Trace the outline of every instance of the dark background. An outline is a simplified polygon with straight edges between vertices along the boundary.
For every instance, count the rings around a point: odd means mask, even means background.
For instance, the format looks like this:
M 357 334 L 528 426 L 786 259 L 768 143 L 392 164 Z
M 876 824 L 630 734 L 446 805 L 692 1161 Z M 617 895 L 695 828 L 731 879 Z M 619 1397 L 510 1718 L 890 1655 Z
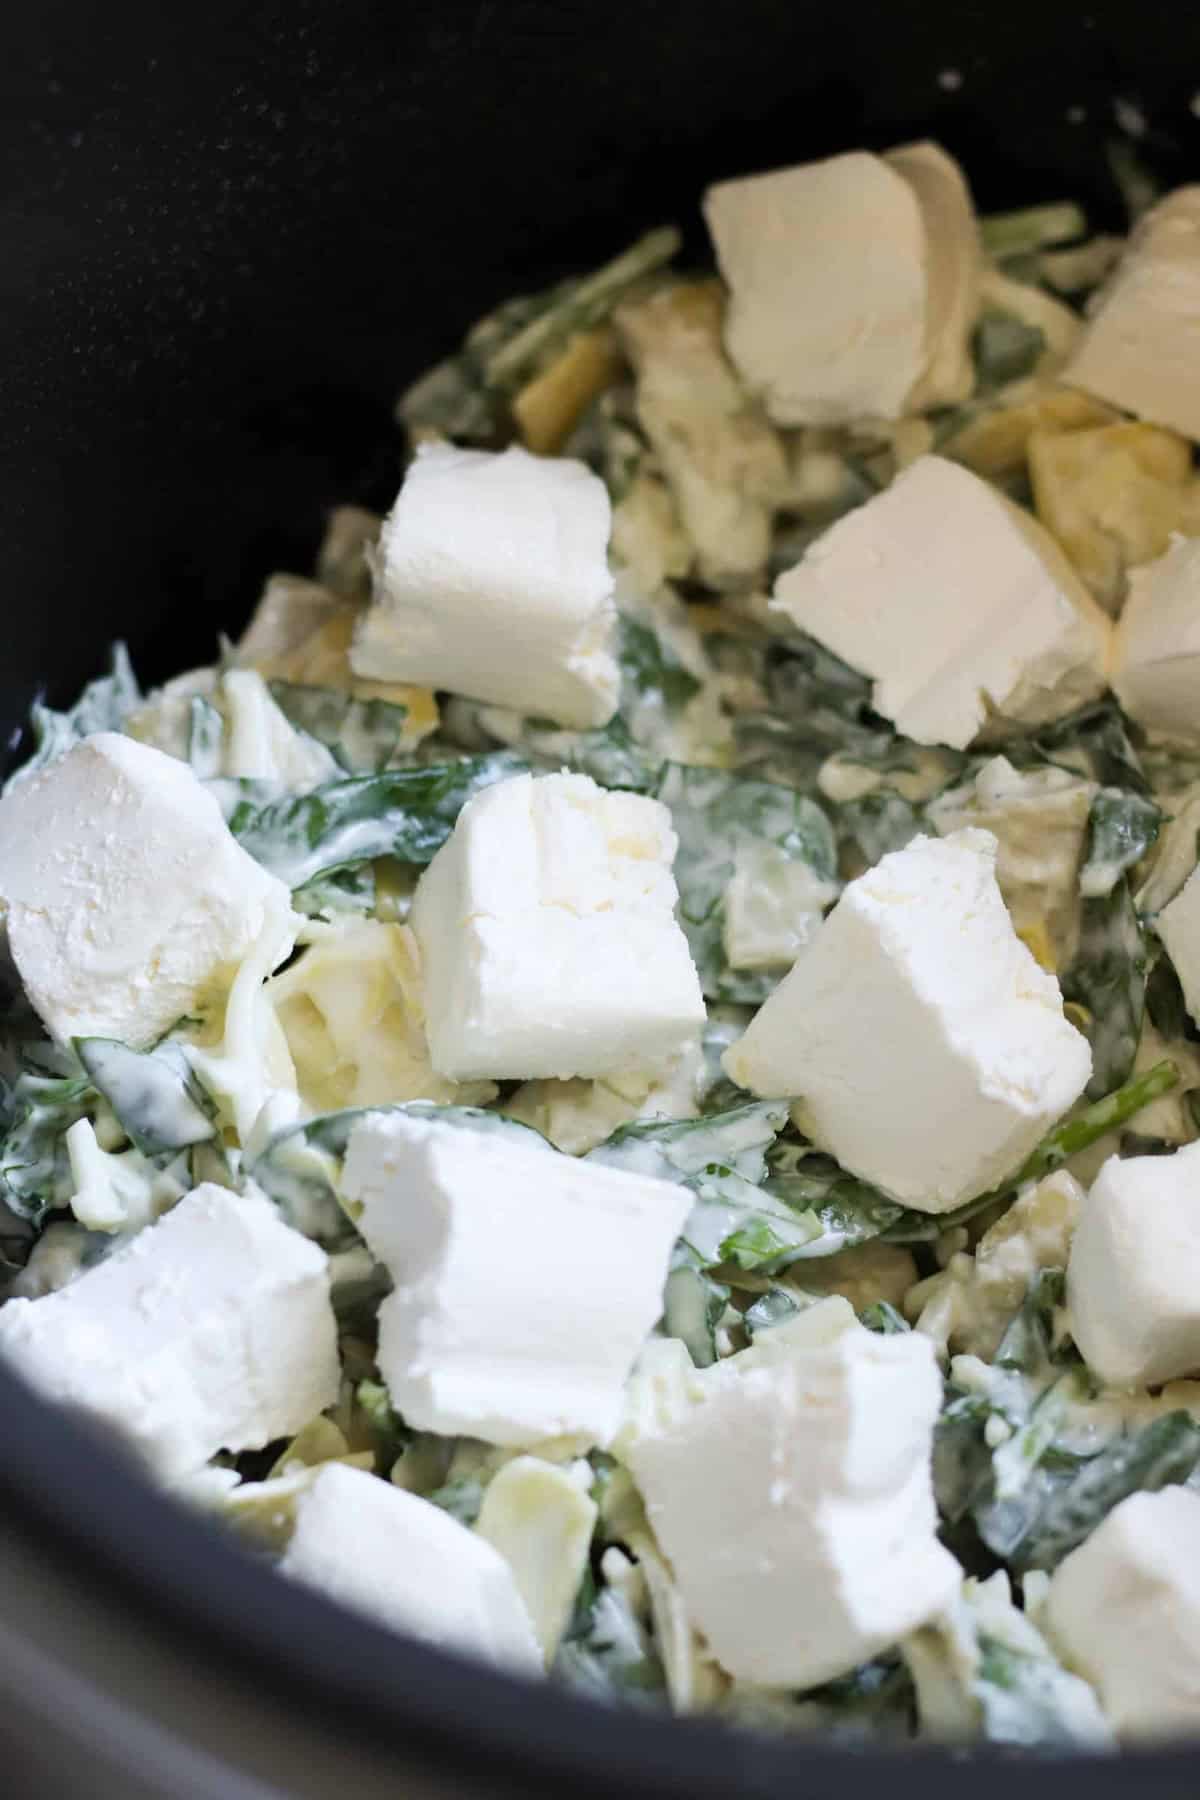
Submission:
M 1180 0 L 1123 5 L 979 4 L 641 3 L 515 0 L 169 5 L 35 0 L 0 23 L 0 474 L 9 653 L 0 729 L 11 729 L 38 679 L 63 698 L 99 667 L 107 638 L 120 629 L 152 676 L 212 655 L 216 627 L 236 625 L 266 567 L 307 565 L 325 506 L 352 496 L 387 503 L 398 479 L 388 406 L 401 380 L 444 351 L 490 302 L 570 266 L 600 261 L 642 227 L 673 216 L 695 225 L 697 192 L 710 177 L 928 130 L 964 159 L 985 208 L 1073 194 L 1109 205 L 1101 151 L 1117 95 L 1147 108 L 1159 159 L 1199 168 L 1200 121 L 1188 109 L 1200 85 L 1200 23 Z M 963 77 L 953 93 L 938 83 L 947 68 Z
M 308 564 L 328 505 L 347 498 L 386 504 L 399 476 L 389 405 L 400 382 L 455 344 L 465 325 L 498 298 L 606 257 L 643 227 L 676 216 L 695 230 L 697 192 L 711 176 L 932 132 L 965 161 L 983 208 L 1078 195 L 1100 221 L 1118 222 L 1102 151 L 1120 98 L 1150 119 L 1147 155 L 1169 179 L 1200 176 L 1200 10 L 1179 0 L 960 0 L 959 4 L 752 0 L 600 0 L 263 4 L 12 0 L 0 19 L 0 737 L 9 742 L 36 687 L 69 699 L 119 632 L 151 678 L 212 655 L 217 628 L 236 628 L 267 569 Z M 438 1793 L 827 1800 L 848 1790 L 1008 1800 L 1014 1780 L 1046 1797 L 1086 1780 L 1089 1800 L 1193 1800 L 1195 1760 L 1061 1768 L 929 1757 L 896 1765 L 642 1726 L 530 1692 L 393 1641 L 242 1564 L 0 1374 L 0 1792 L 62 1796 L 380 1794 Z

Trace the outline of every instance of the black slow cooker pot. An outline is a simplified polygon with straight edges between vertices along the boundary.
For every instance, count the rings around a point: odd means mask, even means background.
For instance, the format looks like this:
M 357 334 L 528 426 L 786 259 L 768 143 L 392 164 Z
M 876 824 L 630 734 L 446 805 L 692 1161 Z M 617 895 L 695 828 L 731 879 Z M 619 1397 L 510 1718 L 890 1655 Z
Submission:
M 1200 10 L 1182 0 L 863 0 L 838 6 L 793 0 L 391 0 L 214 0 L 194 9 L 150 0 L 39 0 L 0 19 L 0 519 L 4 605 L 0 724 L 12 749 L 34 693 L 67 700 L 123 634 L 148 679 L 210 657 L 217 628 L 236 631 L 266 570 L 308 567 L 330 503 L 387 504 L 400 466 L 388 405 L 399 384 L 454 344 L 466 325 L 500 298 L 604 258 L 640 228 L 674 217 L 696 229 L 696 196 L 709 179 L 844 148 L 935 135 L 964 161 L 984 209 L 1077 195 L 1099 221 L 1119 219 L 1103 147 L 1120 122 L 1167 180 L 1200 176 Z M 1200 1783 L 1200 1755 L 1177 1753 L 1082 1764 L 924 1753 L 899 1761 L 607 1711 L 402 1643 L 275 1579 L 153 1493 L 117 1457 L 0 1373 L 0 1788 L 6 1795 L 219 1797 L 424 1795 L 784 1797 L 794 1800 L 920 1789 L 927 1800 L 1086 1790 L 1090 1799 L 1192 1800 Z

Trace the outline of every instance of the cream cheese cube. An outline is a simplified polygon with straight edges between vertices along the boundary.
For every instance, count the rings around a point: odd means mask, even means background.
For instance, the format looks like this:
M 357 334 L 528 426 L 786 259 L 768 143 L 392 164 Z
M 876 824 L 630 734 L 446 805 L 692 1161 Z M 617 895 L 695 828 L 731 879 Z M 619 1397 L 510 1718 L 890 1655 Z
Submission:
M 269 1201 L 206 1183 L 185 1196 L 168 1214 L 59 1291 L 36 1300 L 12 1299 L 0 1311 L 0 1354 L 51 1399 L 80 1409 L 119 1432 L 162 1476 L 173 1479 L 194 1472 L 220 1450 L 259 1449 L 280 1436 L 293 1434 L 338 1397 L 339 1365 L 326 1255 L 286 1225 Z
M 1130 572 L 1129 591 L 1114 637 L 1112 685 L 1124 710 L 1147 730 L 1194 742 L 1200 735 L 1200 538 L 1179 539 L 1159 558 Z
M 613 646 L 616 613 L 607 555 L 612 511 L 604 484 L 578 460 L 537 458 L 517 446 L 496 454 L 436 444 L 420 447 L 382 532 L 375 575 L 375 603 L 358 628 L 349 660 L 359 676 L 421 683 L 581 729 L 605 724 L 616 709 L 620 674 Z
M 992 718 L 1034 726 L 1063 716 L 1104 691 L 1110 649 L 1111 624 L 1042 526 L 979 477 L 940 456 L 919 457 L 884 492 L 835 523 L 775 585 L 773 609 L 874 681 L 873 706 L 916 742 L 966 748 Z
M 560 1435 L 604 1445 L 617 1429 L 625 1378 L 662 1310 L 662 1295 L 671 1251 L 691 1205 L 689 1192 L 672 1184 L 577 1160 L 498 1122 L 495 1133 L 399 1113 L 362 1119 L 351 1133 L 342 1183 L 364 1238 L 396 1283 L 380 1307 L 378 1363 L 394 1404 L 410 1425 L 444 1434 L 463 1433 L 521 1449 Z
M 906 412 L 965 399 L 973 381 L 967 339 L 976 314 L 980 256 L 969 196 L 958 167 L 932 143 L 904 147 L 883 158 L 860 152 L 718 184 L 706 193 L 704 210 L 722 272 L 732 292 L 725 343 L 744 380 L 780 424 L 842 425 L 873 416 L 892 420 Z
M 85 739 L 48 768 L 14 785 L 0 802 L 0 897 L 11 955 L 32 1002 L 52 1035 L 63 1044 L 78 1035 L 110 1036 L 144 1048 L 226 982 L 271 918 L 289 914 L 287 887 L 256 864 L 231 835 L 212 796 L 188 769 L 170 756 L 119 734 L 104 732 Z
M 1200 340 L 1200 184 L 1177 189 L 1149 211 L 1140 222 L 1117 269 L 1099 297 L 1076 352 L 1063 372 L 1063 380 L 1146 420 L 1174 429 L 1193 439 L 1200 439 L 1200 370 L 1197 365 L 1197 345 Z
M 1200 1370 L 1200 1157 L 1200 1144 L 1192 1144 L 1165 1155 L 1107 1159 L 1091 1188 L 1073 1239 L 1068 1269 L 1068 1298 L 1074 1339 L 1090 1368 L 1108 1385 L 1141 1388 Z
M 283 1574 L 318 1589 L 329 1598 L 391 1629 L 443 1649 L 488 1660 L 516 1673 L 539 1674 L 543 1663 L 533 1627 L 507 1563 L 488 1542 L 437 1506 L 364 1471 L 332 1462 L 320 1470 L 296 1501 L 294 1529 L 279 1566 Z
M 937 1541 L 930 1463 L 933 1426 L 941 1404 L 942 1385 L 931 1344 L 915 1335 L 879 1336 L 859 1326 L 847 1301 L 830 1297 L 756 1339 L 752 1347 L 692 1376 L 690 1402 L 643 1421 L 625 1452 L 658 1541 L 669 1558 L 689 1612 L 721 1666 L 736 1680 L 768 1687 L 805 1688 L 839 1676 L 916 1629 L 950 1602 L 962 1578 L 957 1562 Z
M 430 1059 L 436 1072 L 453 1080 L 596 1076 L 662 1067 L 694 1037 L 706 1017 L 699 981 L 674 910 L 677 892 L 671 869 L 677 843 L 667 808 L 655 799 L 604 790 L 585 776 L 562 774 L 535 778 L 525 775 L 495 785 L 471 799 L 418 884 L 410 916 L 422 955 Z
M 1052 1576 L 1039 1621 L 1067 1662 L 1094 1686 L 1109 1721 L 1121 1738 L 1162 1739 L 1194 1734 L 1200 1713 L 1200 1495 L 1177 1485 L 1153 1493 L 1137 1492 L 1119 1503 L 1083 1544 L 1064 1559 Z
M 996 840 L 989 832 L 966 830 L 942 839 L 919 837 L 849 884 L 835 908 L 722 1062 L 731 1079 L 760 1097 L 795 1097 L 802 1128 L 847 1168 L 907 1204 L 932 1214 L 950 1210 L 1014 1173 L 1048 1128 L 1080 1095 L 1092 1071 L 1089 1044 L 1065 1021 L 1058 981 L 1039 966 L 1014 931 L 995 878 Z

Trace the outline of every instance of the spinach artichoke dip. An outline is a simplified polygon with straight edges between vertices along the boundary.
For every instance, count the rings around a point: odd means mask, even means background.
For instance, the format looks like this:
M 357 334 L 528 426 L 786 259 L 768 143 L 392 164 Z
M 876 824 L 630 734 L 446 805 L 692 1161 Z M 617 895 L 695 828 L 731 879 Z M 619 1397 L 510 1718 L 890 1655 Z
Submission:
M 35 707 L 32 752 L 0 799 L 0 891 L 7 944 L 0 1135 L 0 1353 L 42 1391 L 111 1428 L 165 1488 L 302 1581 L 406 1634 L 598 1697 L 856 1743 L 926 1739 L 1088 1749 L 1200 1730 L 1200 186 L 1142 201 L 1126 237 L 1095 234 L 1070 202 L 979 220 L 956 162 L 924 142 L 719 183 L 703 199 L 713 263 L 680 268 L 678 232 L 659 228 L 599 269 L 499 307 L 398 402 L 409 454 L 391 512 L 335 511 L 313 575 L 273 574 L 244 634 L 209 665 L 143 693 L 123 648 L 68 712 Z

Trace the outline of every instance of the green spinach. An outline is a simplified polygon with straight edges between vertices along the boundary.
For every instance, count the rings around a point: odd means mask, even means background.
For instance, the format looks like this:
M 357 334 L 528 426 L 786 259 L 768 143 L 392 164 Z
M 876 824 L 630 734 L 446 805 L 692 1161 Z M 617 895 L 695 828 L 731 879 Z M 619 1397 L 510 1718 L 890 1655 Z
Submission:
M 281 794 L 271 785 L 249 782 L 217 784 L 224 790 L 229 827 L 250 855 L 293 889 L 309 889 L 319 878 L 387 855 L 412 864 L 427 864 L 449 836 L 465 803 L 483 788 L 525 771 L 524 761 L 505 752 L 441 766 L 417 767 L 380 774 L 346 778 L 301 795 Z

